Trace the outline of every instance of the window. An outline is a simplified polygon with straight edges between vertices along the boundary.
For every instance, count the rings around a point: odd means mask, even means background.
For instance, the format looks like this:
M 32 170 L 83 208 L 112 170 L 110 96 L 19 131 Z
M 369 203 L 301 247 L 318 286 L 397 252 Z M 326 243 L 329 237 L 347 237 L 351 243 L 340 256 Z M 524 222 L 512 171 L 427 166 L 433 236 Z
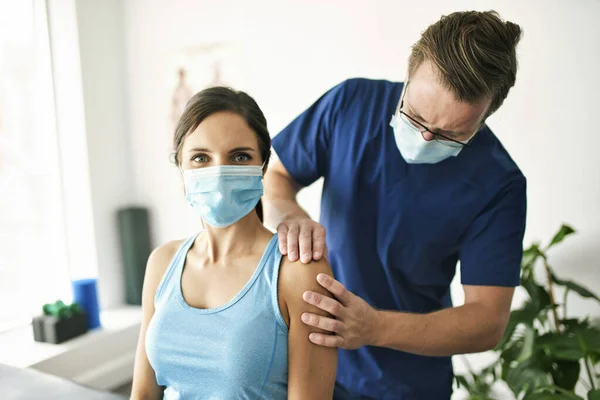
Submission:
M 42 304 L 61 298 L 68 301 L 70 297 L 69 277 L 67 259 L 67 241 L 65 229 L 59 150 L 56 125 L 52 72 L 46 8 L 44 0 L 0 2 L 0 331 L 29 322 L 32 316 L 40 313 Z

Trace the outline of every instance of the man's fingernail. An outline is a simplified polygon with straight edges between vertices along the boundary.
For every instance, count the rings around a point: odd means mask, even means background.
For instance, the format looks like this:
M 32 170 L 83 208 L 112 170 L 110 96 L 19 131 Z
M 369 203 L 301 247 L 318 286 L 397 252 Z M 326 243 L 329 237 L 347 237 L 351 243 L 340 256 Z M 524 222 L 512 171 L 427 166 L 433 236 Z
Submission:
M 308 301 L 312 300 L 313 296 L 311 292 L 305 292 L 304 294 L 304 298 L 307 302 Z
M 296 258 L 296 252 L 295 250 L 291 250 L 289 253 L 290 257 L 295 258 Z
M 317 279 L 320 283 L 324 284 L 328 283 L 328 276 L 324 274 L 320 273 L 322 274 L 318 274 Z
M 281 252 L 283 253 L 287 253 L 287 246 L 282 246 Z
M 321 256 L 321 253 L 319 252 L 314 252 L 314 258 L 317 259 Z
M 309 262 L 311 258 L 311 257 L 310 253 L 303 253 L 302 256 L 302 261 L 305 262 Z
M 304 323 L 308 323 L 310 319 L 310 316 L 308 314 L 304 313 L 301 318 Z

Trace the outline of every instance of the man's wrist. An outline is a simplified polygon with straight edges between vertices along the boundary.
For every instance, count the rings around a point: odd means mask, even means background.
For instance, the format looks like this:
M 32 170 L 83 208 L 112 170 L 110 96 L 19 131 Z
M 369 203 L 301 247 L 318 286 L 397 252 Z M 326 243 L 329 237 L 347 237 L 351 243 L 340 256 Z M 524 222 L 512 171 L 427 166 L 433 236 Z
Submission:
M 298 220 L 307 219 L 311 219 L 309 215 L 303 210 L 298 205 L 298 209 L 288 213 L 284 214 L 282 221 Z
M 374 315 L 372 331 L 371 339 L 369 345 L 377 347 L 385 347 L 385 329 L 387 317 L 387 312 L 382 310 L 375 310 Z

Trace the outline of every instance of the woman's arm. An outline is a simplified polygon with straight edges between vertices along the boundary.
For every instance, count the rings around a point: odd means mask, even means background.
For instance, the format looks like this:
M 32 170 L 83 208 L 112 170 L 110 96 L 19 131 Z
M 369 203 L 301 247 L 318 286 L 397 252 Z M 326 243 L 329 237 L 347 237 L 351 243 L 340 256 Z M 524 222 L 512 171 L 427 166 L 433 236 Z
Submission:
M 150 364 L 147 357 L 145 347 L 146 330 L 151 319 L 154 313 L 154 299 L 157 288 L 161 280 L 163 275 L 178 247 L 181 242 L 170 242 L 154 250 L 148 260 L 144 281 L 142 296 L 142 319 L 136 354 L 132 388 L 131 400 L 153 400 L 162 398 L 162 389 L 157 383 L 155 373 Z
M 316 280 L 316 276 L 321 272 L 333 276 L 329 264 L 324 260 L 314 261 L 306 265 L 296 262 L 290 262 L 287 258 L 283 258 L 280 271 L 279 290 L 284 302 L 283 317 L 289 317 L 288 352 L 288 399 L 332 399 L 335 382 L 337 363 L 337 349 L 318 346 L 309 341 L 309 333 L 314 332 L 325 332 L 318 329 L 310 327 L 303 323 L 301 319 L 303 313 L 308 312 L 326 315 L 323 311 L 306 303 L 303 299 L 303 293 L 309 290 L 325 294 L 328 292 L 320 286 Z

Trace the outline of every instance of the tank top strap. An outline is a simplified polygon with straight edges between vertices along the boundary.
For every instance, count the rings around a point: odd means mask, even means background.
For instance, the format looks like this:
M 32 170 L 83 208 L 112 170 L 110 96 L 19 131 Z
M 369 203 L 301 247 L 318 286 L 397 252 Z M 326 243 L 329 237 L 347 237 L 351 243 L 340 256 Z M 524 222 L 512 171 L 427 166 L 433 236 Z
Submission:
M 278 283 L 281 263 L 283 257 L 279 249 L 277 234 L 274 234 L 270 244 L 271 248 L 266 261 L 263 273 L 270 288 L 271 307 L 275 316 L 277 323 L 280 327 L 282 329 L 287 332 L 288 328 L 286 323 L 280 311 L 279 302 Z
M 188 251 L 192 246 L 198 234 L 196 234 L 187 239 L 182 243 L 173 257 L 159 284 L 156 291 L 154 300 L 155 306 L 174 296 L 180 284 L 181 271 L 182 271 Z

